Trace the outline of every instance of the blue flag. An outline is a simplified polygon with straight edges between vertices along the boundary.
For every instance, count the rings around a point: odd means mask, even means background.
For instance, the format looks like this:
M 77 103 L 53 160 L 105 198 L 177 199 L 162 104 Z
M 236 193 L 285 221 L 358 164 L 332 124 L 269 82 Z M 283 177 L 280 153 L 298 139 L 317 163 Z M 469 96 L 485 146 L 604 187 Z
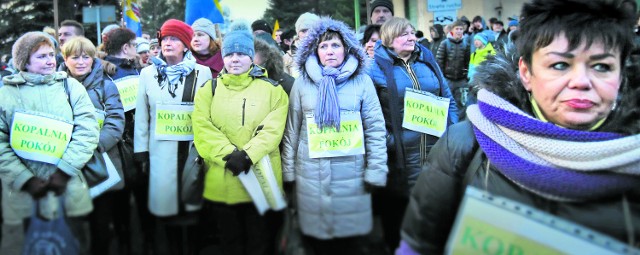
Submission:
M 126 0 L 124 20 L 127 28 L 133 31 L 138 37 L 142 37 L 142 26 L 140 20 L 140 6 L 137 2 L 139 0 Z
M 187 0 L 186 4 L 185 19 L 185 23 L 191 25 L 196 20 L 200 18 L 204 18 L 209 19 L 213 23 L 224 23 L 224 19 L 222 15 L 222 9 L 219 3 L 219 0 Z

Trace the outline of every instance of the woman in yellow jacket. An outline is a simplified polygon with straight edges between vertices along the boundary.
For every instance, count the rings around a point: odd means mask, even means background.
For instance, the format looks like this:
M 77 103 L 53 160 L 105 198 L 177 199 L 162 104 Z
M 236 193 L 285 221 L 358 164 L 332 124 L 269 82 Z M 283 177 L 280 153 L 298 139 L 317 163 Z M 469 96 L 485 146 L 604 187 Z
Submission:
M 279 189 L 282 190 L 282 176 L 279 146 L 286 122 L 288 106 L 288 98 L 281 86 L 267 78 L 267 72 L 262 68 L 253 64 L 254 42 L 248 25 L 244 23 L 236 23 L 231 25 L 231 31 L 225 36 L 222 47 L 224 69 L 217 79 L 201 88 L 196 95 L 193 117 L 194 143 L 200 155 L 204 158 L 206 167 L 204 198 L 206 208 L 212 208 L 223 254 L 269 254 L 272 250 L 275 227 L 269 225 L 266 217 L 259 214 L 238 175 L 249 172 L 251 166 L 259 162 L 263 157 L 268 156 Z

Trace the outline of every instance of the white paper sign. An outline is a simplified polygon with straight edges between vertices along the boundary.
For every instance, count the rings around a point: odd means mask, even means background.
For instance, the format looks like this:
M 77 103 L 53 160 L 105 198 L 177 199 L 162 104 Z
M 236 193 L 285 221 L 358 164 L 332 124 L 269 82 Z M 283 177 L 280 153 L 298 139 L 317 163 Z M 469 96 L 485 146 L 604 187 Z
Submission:
M 446 247 L 446 254 L 598 254 L 602 255 L 611 254 L 640 254 L 640 250 L 636 249 L 605 235 L 526 205 L 504 198 L 492 195 L 473 187 L 468 187 L 459 210 Z
M 286 202 L 276 180 L 275 175 L 271 167 L 271 163 L 269 155 L 265 155 L 256 165 L 252 166 L 250 171 L 247 173 L 241 173 L 238 177 L 252 199 L 260 215 L 264 215 L 267 210 L 271 209 L 276 211 L 284 209 L 286 206 Z
M 92 199 L 96 198 L 98 196 L 111 188 L 117 184 L 122 180 L 115 167 L 113 163 L 106 152 L 103 152 L 102 155 L 105 161 L 107 169 L 108 177 L 106 180 L 89 189 L 90 195 Z

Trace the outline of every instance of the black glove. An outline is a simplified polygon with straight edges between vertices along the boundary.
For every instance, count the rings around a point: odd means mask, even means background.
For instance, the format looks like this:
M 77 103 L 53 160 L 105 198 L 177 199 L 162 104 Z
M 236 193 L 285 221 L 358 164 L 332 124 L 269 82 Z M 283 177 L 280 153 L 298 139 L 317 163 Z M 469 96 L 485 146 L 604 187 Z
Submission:
M 48 190 L 48 185 L 49 185 L 48 181 L 42 179 L 37 177 L 32 177 L 26 182 L 22 188 L 22 190 L 28 192 L 34 199 L 38 199 L 45 196 Z
M 231 171 L 234 176 L 238 176 L 242 172 L 248 173 L 252 164 L 253 164 L 251 160 L 245 151 L 238 151 L 236 150 L 224 157 L 223 156 L 223 160 L 227 161 L 225 165 L 225 168 Z
M 71 176 L 68 175 L 60 170 L 58 170 L 55 172 L 50 176 L 48 181 L 49 183 L 48 187 L 53 191 L 54 191 L 56 195 L 60 195 L 64 193 L 66 189 L 67 184 Z

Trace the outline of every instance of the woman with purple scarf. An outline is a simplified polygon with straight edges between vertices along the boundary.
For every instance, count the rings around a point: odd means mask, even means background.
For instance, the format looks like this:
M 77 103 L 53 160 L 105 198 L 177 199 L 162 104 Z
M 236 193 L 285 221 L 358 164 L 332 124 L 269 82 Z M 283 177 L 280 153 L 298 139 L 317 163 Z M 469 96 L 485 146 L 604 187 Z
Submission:
M 296 61 L 301 75 L 296 79 L 291 92 L 288 118 L 283 141 L 283 178 L 285 182 L 295 182 L 297 207 L 300 225 L 305 240 L 316 254 L 360 254 L 360 237 L 369 233 L 373 226 L 370 187 L 385 185 L 387 177 L 385 132 L 383 114 L 372 81 L 364 72 L 368 57 L 348 26 L 342 22 L 323 17 L 308 33 L 307 37 L 300 44 Z
M 561 219 L 581 228 L 595 231 L 621 243 L 637 247 L 640 234 L 640 145 L 640 125 L 638 72 L 625 65 L 632 46 L 632 30 L 635 23 L 635 1 L 613 1 L 534 0 L 524 5 L 516 56 L 513 44 L 507 51 L 489 59 L 478 67 L 473 86 L 478 88 L 478 103 L 466 109 L 469 120 L 453 125 L 435 145 L 412 193 L 403 224 L 401 245 L 396 254 L 442 254 L 446 248 L 456 247 L 454 240 L 456 214 L 460 220 L 464 213 L 472 187 L 491 197 L 498 197 L 525 206 L 544 218 Z M 538 236 L 547 236 L 550 230 L 533 233 Z M 581 232 L 572 231 L 573 236 Z

